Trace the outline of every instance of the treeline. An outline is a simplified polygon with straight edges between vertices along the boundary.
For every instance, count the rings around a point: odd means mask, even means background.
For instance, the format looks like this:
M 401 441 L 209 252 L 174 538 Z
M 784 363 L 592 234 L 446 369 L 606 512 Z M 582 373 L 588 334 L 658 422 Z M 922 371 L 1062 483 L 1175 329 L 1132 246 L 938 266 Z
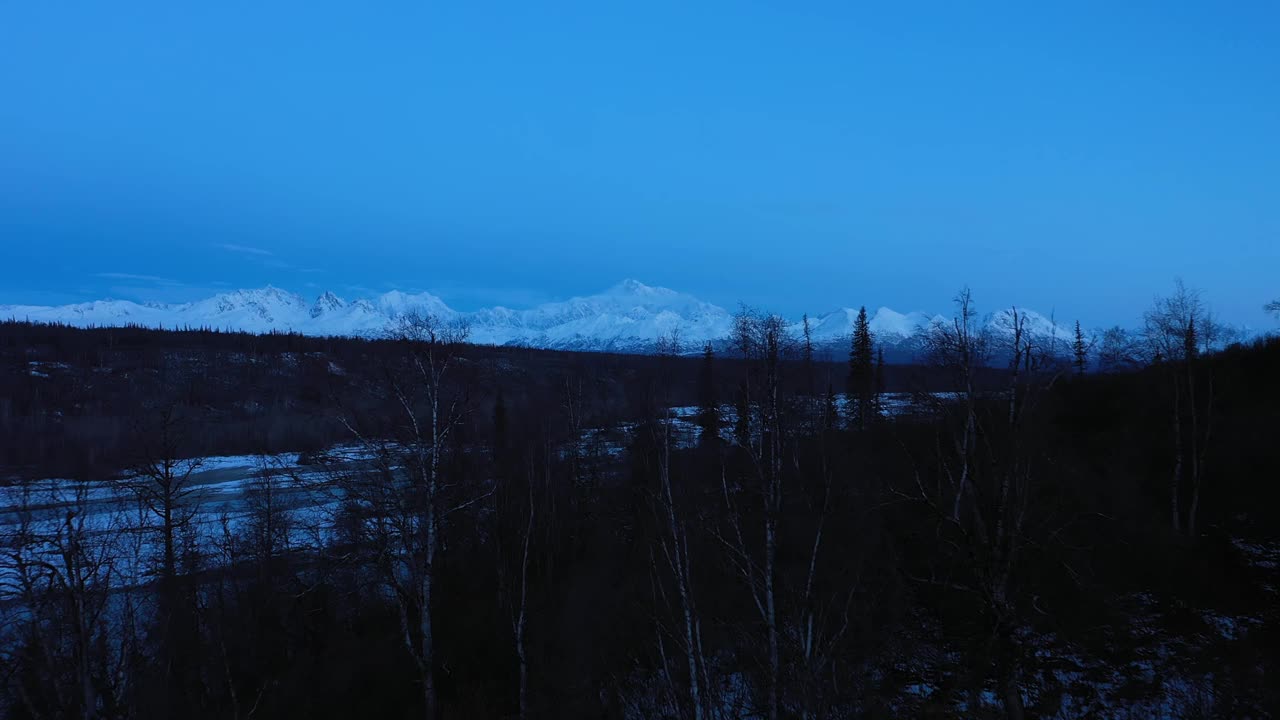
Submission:
M 96 479 L 135 465 L 139 421 L 166 407 L 200 428 L 184 450 L 198 456 L 314 451 L 348 439 L 348 431 L 334 421 L 333 401 L 353 386 L 373 382 L 397 347 L 387 339 L 319 338 L 280 333 L 257 335 L 209 330 L 159 330 L 137 327 L 83 329 L 58 325 L 0 322 L 0 438 L 0 483 L 9 476 Z M 653 373 L 657 361 L 650 355 L 619 355 L 478 346 L 469 347 L 466 358 L 477 381 L 473 405 L 492 404 L 495 387 L 506 386 L 515 401 L 538 405 L 555 403 L 566 382 L 590 383 L 599 417 L 637 417 L 644 405 L 641 378 Z M 947 379 L 927 366 L 892 366 L 884 373 L 887 390 L 943 389 Z M 686 405 L 696 404 L 697 358 L 681 357 L 670 372 L 672 401 Z M 837 391 L 844 390 L 844 364 L 816 357 L 817 375 L 834 382 Z M 347 397 L 348 402 L 370 403 L 369 397 Z M 727 398 L 731 385 L 720 389 Z
M 245 488 L 241 512 L 211 524 L 199 522 L 192 446 L 211 426 L 188 405 L 140 409 L 131 445 L 140 462 L 106 499 L 90 483 L 64 483 L 54 513 L 39 486 L 21 480 L 9 488 L 3 540 L 0 705 L 8 717 L 520 717 L 708 718 L 953 717 L 1267 717 L 1279 709 L 1276 599 L 1279 341 L 1218 347 L 1199 301 L 1157 304 L 1127 374 L 1090 373 L 1052 354 L 1014 315 L 1010 334 L 990 335 L 965 292 L 951 324 L 939 325 L 928 339 L 929 383 L 877 371 L 873 338 L 854 332 L 848 364 L 823 364 L 771 314 L 742 312 L 729 350 L 690 357 L 668 342 L 648 359 L 515 352 L 466 346 L 464 329 L 409 316 L 398 340 L 325 351 L 343 371 L 315 402 L 345 449 L 309 453 L 304 468 L 269 465 Z M 915 412 L 900 420 L 886 414 L 883 387 L 913 388 Z M 692 417 L 675 418 L 672 406 L 698 405 Z M 590 440 L 609 427 L 622 445 Z

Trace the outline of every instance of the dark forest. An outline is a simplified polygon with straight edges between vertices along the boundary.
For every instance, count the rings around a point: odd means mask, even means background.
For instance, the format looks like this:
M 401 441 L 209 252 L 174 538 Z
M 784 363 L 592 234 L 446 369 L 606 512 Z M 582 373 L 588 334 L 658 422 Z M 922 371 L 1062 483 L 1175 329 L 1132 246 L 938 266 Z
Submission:
M 935 325 L 913 364 L 878 363 L 874 336 L 857 326 L 842 353 L 818 352 L 774 315 L 743 310 L 727 347 L 685 348 L 673 337 L 640 356 L 467 345 L 465 328 L 410 314 L 393 336 L 376 340 L 0 323 L 0 714 L 7 718 L 888 718 L 1266 718 L 1280 711 L 1280 339 L 1225 343 L 1199 305 L 1168 299 L 1150 311 L 1143 332 L 1057 346 L 1014 324 L 992 336 L 963 292 L 951 322 Z M 221 456 L 251 457 L 253 468 L 220 491 Z

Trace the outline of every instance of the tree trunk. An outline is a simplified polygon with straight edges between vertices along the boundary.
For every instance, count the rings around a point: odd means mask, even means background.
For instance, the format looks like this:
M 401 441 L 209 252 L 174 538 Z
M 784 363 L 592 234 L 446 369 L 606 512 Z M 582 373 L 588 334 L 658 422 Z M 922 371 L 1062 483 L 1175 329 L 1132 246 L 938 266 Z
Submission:
M 433 443 L 431 463 L 431 473 L 428 480 L 425 515 L 425 533 L 424 564 L 421 585 L 421 605 L 419 609 L 421 670 L 423 678 L 424 714 L 426 720 L 434 720 L 436 713 L 436 700 L 434 682 L 434 641 L 431 609 L 432 601 L 434 564 L 437 541 L 437 536 L 435 499 L 438 462 L 438 446 Z M 433 421 L 435 418 L 435 410 L 433 402 Z
M 1211 375 L 1208 380 L 1207 395 L 1205 409 L 1203 438 L 1199 445 L 1194 458 L 1192 497 L 1189 512 L 1190 534 L 1195 535 L 1198 519 L 1198 512 L 1203 475 L 1204 455 L 1207 451 L 1212 435 L 1212 418 L 1214 394 L 1213 379 Z
M 1017 657 L 1016 641 L 1005 621 L 1001 620 L 1001 625 L 997 632 L 997 669 L 1000 697 L 1007 720 L 1022 720 L 1026 717 L 1020 689 L 1020 664 Z M 1007 611 L 1007 606 L 1001 612 Z
M 1005 715 L 1008 720 L 1023 720 L 1025 716 L 1025 711 L 1018 684 L 1013 673 L 1008 670 L 1002 674 L 1001 683 L 1002 702 L 1005 711 Z
M 1184 457 L 1183 448 L 1181 409 L 1181 389 L 1179 380 L 1175 374 L 1174 393 L 1174 402 L 1172 414 L 1172 425 L 1175 447 L 1175 463 L 1171 483 L 1170 493 L 1172 526 L 1175 533 L 1181 533 L 1182 528 L 1180 508 L 1180 495 L 1182 482 Z
M 766 521 L 766 551 L 764 577 L 770 677 L 769 690 L 769 720 L 776 720 L 779 716 L 779 700 L 780 668 L 774 585 L 776 550 L 776 533 L 775 522 L 770 510 L 770 516 Z
M 528 716 L 528 665 L 524 645 L 523 627 L 517 639 L 517 652 L 519 663 L 519 690 L 518 707 L 519 719 L 526 720 Z
M 686 580 L 681 576 L 678 580 L 678 587 L 682 602 L 684 619 L 686 646 L 686 658 L 689 670 L 691 701 L 693 705 L 695 720 L 703 720 L 703 706 L 699 678 L 698 659 L 697 655 L 698 645 L 694 633 L 694 621 Z
M 528 712 L 527 694 L 528 690 L 528 664 L 525 649 L 525 633 L 527 613 L 529 550 L 535 520 L 532 487 L 531 482 L 529 496 L 529 515 L 523 545 L 521 572 L 520 606 L 515 626 L 516 652 L 519 665 L 518 711 L 520 720 L 526 720 Z
M 703 710 L 699 672 L 698 644 L 694 631 L 695 621 L 690 588 L 687 547 L 681 526 L 676 515 L 670 477 L 670 425 L 665 428 L 662 464 L 660 470 L 667 512 L 668 528 L 671 540 L 669 555 L 674 562 L 672 568 L 676 576 L 677 588 L 681 603 L 684 625 L 686 659 L 688 667 L 691 699 L 695 720 L 703 720 Z
M 420 634 L 420 670 L 424 703 L 424 716 L 426 720 L 434 720 L 436 711 L 436 702 L 434 681 L 433 634 L 431 611 L 432 579 L 430 569 L 422 579 L 421 593 L 422 597 L 422 606 L 419 614 Z
M 439 456 L 443 435 L 439 422 L 440 375 L 436 373 L 433 363 L 430 379 L 431 447 L 430 465 L 425 498 L 425 531 L 424 564 L 422 582 L 422 602 L 420 610 L 421 654 L 423 682 L 424 716 L 427 720 L 433 720 L 436 716 L 436 695 L 434 681 L 434 640 L 431 610 L 433 585 L 434 559 L 437 547 L 437 526 L 436 507 L 439 471 Z

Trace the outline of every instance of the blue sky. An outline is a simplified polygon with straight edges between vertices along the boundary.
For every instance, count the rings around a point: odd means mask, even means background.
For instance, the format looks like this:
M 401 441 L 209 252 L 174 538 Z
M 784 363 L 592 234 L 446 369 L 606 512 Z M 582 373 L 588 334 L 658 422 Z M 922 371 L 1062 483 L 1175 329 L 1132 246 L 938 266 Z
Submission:
M 1280 6 L 1273 2 L 883 3 L 434 3 L 227 2 L 193 4 L 136 0 L 126 3 L 5 3 L 0 18 L 0 302 L 66 302 L 103 296 L 172 300 L 269 283 L 307 293 L 327 288 L 350 295 L 396 288 L 433 290 L 461 309 L 492 303 L 516 305 L 596 291 L 627 277 L 681 289 L 730 307 L 741 300 L 789 314 L 858 304 L 938 311 L 966 283 L 986 309 L 1014 303 L 1095 325 L 1133 322 L 1150 299 L 1181 275 L 1230 321 L 1265 325 L 1261 304 L 1280 294 Z

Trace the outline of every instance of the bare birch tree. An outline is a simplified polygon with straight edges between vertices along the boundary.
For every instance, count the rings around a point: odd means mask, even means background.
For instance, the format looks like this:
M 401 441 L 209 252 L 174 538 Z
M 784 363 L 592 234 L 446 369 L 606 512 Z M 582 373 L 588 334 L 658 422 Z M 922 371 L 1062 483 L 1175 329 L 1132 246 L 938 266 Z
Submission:
M 955 453 L 959 461 L 959 468 L 950 478 L 953 487 L 951 515 L 954 522 L 960 521 L 962 502 L 973 493 L 970 485 L 978 439 L 977 415 L 978 393 L 976 374 L 987 360 L 989 351 L 989 337 L 980 325 L 970 289 L 965 288 L 955 297 L 956 313 L 950 323 L 940 321 L 932 325 L 926 336 L 926 348 L 928 355 L 935 364 L 951 371 L 957 388 L 962 414 L 961 426 L 955 441 Z
M 415 665 L 421 687 L 424 717 L 432 720 L 437 714 L 435 625 L 432 608 L 442 524 L 450 513 L 464 509 L 488 494 L 471 489 L 461 490 L 445 476 L 443 458 L 465 412 L 464 395 L 452 383 L 451 374 L 461 361 L 459 352 L 468 335 L 466 326 L 447 323 L 433 316 L 413 311 L 401 316 L 394 338 L 402 350 L 397 365 L 387 371 L 382 395 L 396 411 L 385 426 L 369 429 L 348 413 L 342 419 L 367 459 L 363 467 L 339 471 L 338 476 L 347 506 L 359 513 L 354 529 L 359 550 L 369 553 L 371 562 L 392 597 L 398 611 L 403 642 Z M 458 501 L 450 508 L 449 499 Z
M 673 490 L 671 460 L 676 429 L 668 391 L 671 382 L 669 368 L 672 359 L 680 354 L 679 336 L 674 334 L 659 340 L 658 347 L 662 370 L 658 392 L 660 419 L 656 426 L 657 464 L 658 485 L 654 500 L 655 517 L 659 531 L 658 550 L 676 590 L 677 612 L 680 618 L 678 634 L 687 670 L 689 716 L 701 720 L 708 714 L 708 671 L 703 653 L 702 634 L 702 621 L 694 595 L 694 578 L 689 543 L 689 527 L 677 505 L 677 493 Z M 655 577 L 665 574 L 658 569 L 655 555 L 651 553 L 651 572 Z
M 142 459 L 134 474 L 127 482 L 142 509 L 151 515 L 147 527 L 160 548 L 153 572 L 157 580 L 156 626 L 158 634 L 155 646 L 156 658 L 169 680 L 163 690 L 162 701 L 171 712 L 176 712 L 196 680 L 197 669 L 198 608 L 192 589 L 183 579 L 184 546 L 193 546 L 192 523 L 199 510 L 191 477 L 204 465 L 199 457 L 185 457 L 188 439 L 186 422 L 172 406 L 166 406 L 141 422 L 136 432 L 142 451 Z
M 65 483 L 46 483 L 42 490 L 24 482 L 11 497 L 17 501 L 10 509 L 12 522 L 3 539 L 3 560 L 0 564 L 0 601 L 18 612 L 10 628 L 19 630 L 15 639 L 25 651 L 19 656 L 6 651 L 20 699 L 31 716 L 80 717 L 86 720 L 120 712 L 129 679 L 125 671 L 137 639 L 130 626 L 115 621 L 130 619 L 128 614 L 112 619 L 112 597 L 123 589 L 118 582 L 119 546 L 121 526 L 120 508 L 86 482 Z
M 1024 607 L 1018 595 L 1018 568 L 1029 544 L 1029 512 L 1043 458 L 1034 451 L 1035 429 L 1032 422 L 1042 389 L 1050 386 L 1060 371 L 1051 347 L 1037 347 L 1024 314 L 1015 309 L 1002 318 L 1005 333 L 1000 343 L 1009 356 L 1006 386 L 988 392 L 977 384 L 978 373 L 988 360 L 991 340 L 979 325 L 971 294 L 966 289 L 956 297 L 956 315 L 951 322 L 934 325 L 928 343 L 934 362 L 953 371 L 958 395 L 941 405 L 948 433 L 938 438 L 936 457 L 915 472 L 913 487 L 896 492 L 927 507 L 938 526 L 940 558 L 951 567 L 935 567 L 919 581 L 979 598 L 990 633 L 989 649 L 1005 717 L 1016 720 L 1026 717 L 1021 687 L 1024 670 L 1023 652 L 1018 637 Z
M 731 488 L 722 472 L 722 488 L 727 520 L 727 530 L 716 533 L 735 572 L 743 582 L 764 626 L 768 682 L 765 715 L 776 720 L 781 712 L 781 671 L 777 557 L 779 524 L 782 512 L 784 475 L 783 470 L 784 429 L 781 396 L 782 359 L 786 340 L 784 322 L 778 316 L 757 314 L 744 308 L 735 318 L 734 344 L 749 366 L 738 413 L 748 413 L 745 433 L 736 434 L 736 445 L 747 457 L 752 469 L 751 488 Z M 752 543 L 744 521 L 744 500 L 759 510 L 761 538 Z
M 1151 360 L 1166 370 L 1170 391 L 1170 426 L 1173 443 L 1173 465 L 1170 477 L 1169 497 L 1171 526 L 1174 532 L 1194 537 L 1197 531 L 1198 512 L 1204 476 L 1206 454 L 1212 438 L 1215 391 L 1211 366 L 1200 360 L 1201 355 L 1217 347 L 1223 330 L 1205 306 L 1199 291 L 1189 288 L 1179 278 L 1171 295 L 1157 298 L 1144 317 L 1144 337 Z

